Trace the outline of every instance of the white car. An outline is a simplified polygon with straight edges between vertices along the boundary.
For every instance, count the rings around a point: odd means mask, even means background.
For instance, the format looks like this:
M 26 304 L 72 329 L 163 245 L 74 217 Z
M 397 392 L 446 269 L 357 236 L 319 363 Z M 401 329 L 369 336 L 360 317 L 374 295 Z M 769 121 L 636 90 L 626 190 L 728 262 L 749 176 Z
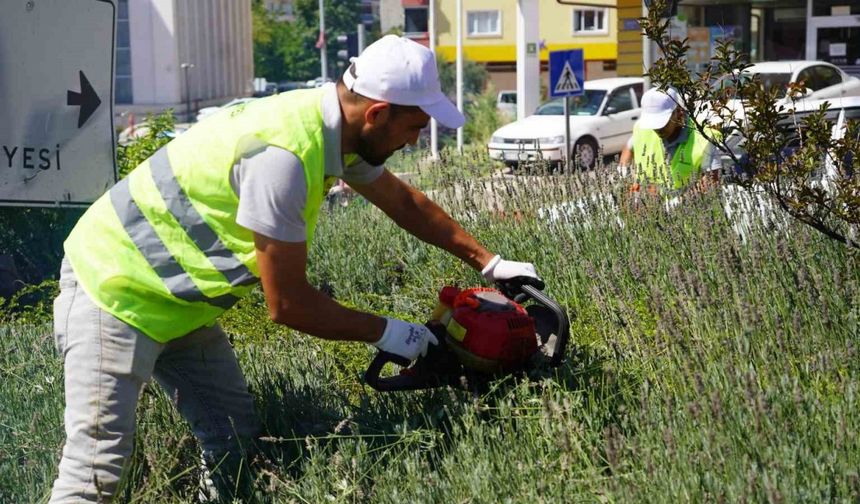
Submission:
M 602 154 L 615 154 L 622 150 L 632 133 L 633 127 L 640 114 L 639 101 L 643 91 L 643 78 L 607 78 L 584 82 L 584 95 L 570 98 L 570 124 L 572 156 L 577 156 L 583 167 L 590 168 L 594 166 L 602 149 Z M 539 106 L 534 115 L 507 125 L 494 132 L 488 145 L 490 157 L 510 165 L 539 158 L 554 163 L 562 162 L 565 155 L 565 132 L 563 99 L 554 99 Z
M 744 70 L 744 74 L 759 75 L 766 86 L 781 86 L 784 91 L 789 83 L 796 83 L 803 82 L 808 91 L 804 99 L 813 99 L 834 98 L 848 96 L 860 96 L 860 79 L 849 75 L 833 64 L 821 61 L 798 61 L 759 62 Z
M 206 107 L 199 110 L 196 117 L 196 121 L 198 122 L 220 110 L 226 108 L 232 107 L 252 101 L 258 98 L 250 97 L 243 97 L 234 99 L 227 103 L 221 106 Z
M 770 89 L 775 87 L 780 90 L 778 96 L 779 104 L 791 105 L 786 96 L 789 83 L 803 82 L 807 92 L 798 102 L 826 99 L 860 96 L 860 79 L 849 75 L 835 65 L 820 61 L 796 60 L 792 61 L 760 62 L 755 64 L 743 71 L 742 77 L 758 76 L 766 88 Z M 743 118 L 746 112 L 739 99 L 728 102 L 728 107 L 737 118 Z M 714 87 L 734 87 L 733 78 L 723 77 L 714 83 Z M 719 122 L 718 118 L 712 117 L 710 112 L 706 111 L 699 118 L 706 118 L 714 122 Z
M 497 99 L 497 110 L 508 118 L 516 118 L 517 94 L 516 90 L 503 90 L 498 92 Z
M 145 121 L 134 125 L 131 125 L 121 131 L 117 137 L 117 142 L 119 145 L 126 146 L 136 141 L 149 135 L 151 126 L 149 122 Z M 172 139 L 188 130 L 190 126 L 186 123 L 179 123 L 174 125 L 173 131 L 166 131 L 160 134 L 161 136 Z

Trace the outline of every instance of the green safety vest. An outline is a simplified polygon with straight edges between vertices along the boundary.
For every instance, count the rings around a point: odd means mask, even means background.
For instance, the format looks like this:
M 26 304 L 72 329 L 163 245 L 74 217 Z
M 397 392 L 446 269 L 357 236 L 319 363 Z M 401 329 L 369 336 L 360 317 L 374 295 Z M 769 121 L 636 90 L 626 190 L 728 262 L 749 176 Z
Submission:
M 667 173 L 665 148 L 662 140 L 655 130 L 640 128 L 638 123 L 634 125 L 633 138 L 633 146 L 637 177 L 640 182 L 656 184 L 674 189 L 681 189 L 687 186 L 691 181 L 692 176 L 700 171 L 704 155 L 710 144 L 707 138 L 697 131 L 691 122 L 687 126 L 689 133 L 685 142 L 677 147 L 674 153 Z M 717 130 L 710 130 L 710 137 L 717 140 L 720 134 Z
M 209 324 L 251 290 L 260 281 L 253 232 L 235 223 L 239 200 L 230 183 L 231 168 L 239 161 L 271 146 L 287 149 L 303 162 L 307 187 L 304 215 L 308 245 L 312 240 L 322 201 L 334 178 L 325 178 L 322 106 L 323 89 L 289 92 L 226 109 L 191 128 L 149 158 L 95 202 L 75 226 L 63 247 L 82 288 L 99 307 L 159 342 L 167 342 Z

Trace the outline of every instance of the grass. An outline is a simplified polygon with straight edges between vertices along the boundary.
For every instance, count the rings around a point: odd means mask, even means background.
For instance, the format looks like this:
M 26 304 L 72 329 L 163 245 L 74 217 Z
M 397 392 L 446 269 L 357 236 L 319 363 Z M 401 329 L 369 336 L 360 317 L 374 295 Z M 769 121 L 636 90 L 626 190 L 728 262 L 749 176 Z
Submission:
M 259 480 L 258 499 L 263 502 L 453 502 L 457 503 L 546 502 L 856 502 L 860 497 L 860 408 L 858 394 L 860 314 L 860 266 L 857 255 L 792 222 L 748 222 L 741 236 L 726 215 L 719 193 L 689 198 L 673 210 L 650 198 L 632 206 L 624 183 L 606 171 L 591 175 L 480 177 L 488 169 L 476 158 L 447 158 L 442 166 L 421 168 L 417 180 L 488 247 L 513 259 L 533 261 L 548 284 L 547 291 L 570 310 L 573 341 L 563 368 L 537 373 L 525 381 L 502 380 L 480 398 L 447 390 L 383 395 L 365 388 L 357 377 L 373 355 L 368 347 L 320 341 L 270 324 L 259 293 L 223 317 L 267 428 L 264 443 L 271 463 Z M 356 201 L 326 213 L 311 253 L 311 279 L 347 305 L 420 322 L 430 314 L 435 293 L 445 284 L 478 285 L 480 277 L 443 253 L 410 238 L 370 206 Z M 54 351 L 49 325 L 30 318 L 0 328 L 0 502 L 37 502 L 48 494 L 62 443 L 62 367 Z M 148 385 L 140 404 L 137 446 L 123 502 L 190 502 L 196 475 L 197 444 L 159 388 Z

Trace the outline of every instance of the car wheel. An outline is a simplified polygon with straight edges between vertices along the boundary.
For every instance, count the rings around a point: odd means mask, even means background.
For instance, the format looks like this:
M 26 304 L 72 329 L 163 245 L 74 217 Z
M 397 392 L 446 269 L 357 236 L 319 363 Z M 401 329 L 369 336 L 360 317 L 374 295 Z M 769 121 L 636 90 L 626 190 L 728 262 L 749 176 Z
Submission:
M 573 153 L 575 166 L 579 166 L 583 169 L 593 169 L 596 163 L 598 154 L 598 147 L 594 139 L 587 137 L 583 137 L 578 140 L 574 146 Z

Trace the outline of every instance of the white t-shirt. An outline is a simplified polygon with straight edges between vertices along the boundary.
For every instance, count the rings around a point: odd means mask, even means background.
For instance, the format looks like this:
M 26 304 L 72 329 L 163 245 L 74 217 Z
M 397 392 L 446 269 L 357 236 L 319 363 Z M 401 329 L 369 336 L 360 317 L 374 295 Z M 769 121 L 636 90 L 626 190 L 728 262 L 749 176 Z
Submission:
M 271 146 L 237 162 L 231 172 L 231 185 L 240 199 L 236 221 L 239 225 L 270 238 L 287 242 L 303 242 L 306 238 L 306 227 L 304 219 L 304 210 L 307 194 L 307 185 L 302 161 L 290 151 L 276 147 Z M 383 173 L 384 166 L 373 166 L 360 159 L 349 167 L 344 165 L 341 150 L 341 134 L 342 122 L 341 111 L 335 84 L 326 84 L 322 103 L 323 133 L 325 148 L 325 175 L 338 177 L 348 183 L 363 184 L 372 182 Z
M 714 145 L 709 143 L 703 156 L 701 170 L 707 172 L 718 170 L 722 169 L 722 162 L 721 157 L 717 149 Z M 666 164 L 670 164 L 673 156 L 678 147 L 686 141 L 690 133 L 690 128 L 686 125 L 674 140 L 670 142 L 663 141 L 664 150 L 666 154 Z M 627 143 L 627 148 L 633 151 L 633 137 L 631 136 Z M 634 160 L 636 154 L 634 150 Z

